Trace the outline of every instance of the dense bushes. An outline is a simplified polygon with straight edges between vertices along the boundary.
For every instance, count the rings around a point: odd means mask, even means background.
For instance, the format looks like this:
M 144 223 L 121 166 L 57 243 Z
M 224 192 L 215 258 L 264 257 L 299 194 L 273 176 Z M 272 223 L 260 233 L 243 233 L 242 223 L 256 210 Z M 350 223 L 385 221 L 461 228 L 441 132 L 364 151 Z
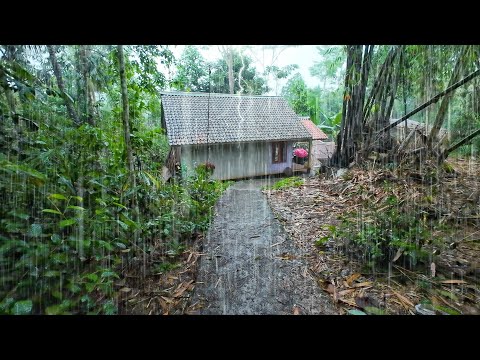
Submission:
M 415 204 L 408 204 L 398 198 L 387 185 L 383 187 L 387 195 L 382 198 L 367 197 L 360 208 L 356 211 L 344 214 L 340 219 L 340 225 L 330 228 L 330 236 L 343 239 L 347 252 L 356 256 L 361 256 L 368 264 L 384 266 L 392 262 L 396 262 L 410 268 L 418 264 L 418 262 L 427 258 L 429 253 L 424 250 L 424 245 L 431 241 L 434 224 L 427 216 L 418 216 L 421 212 Z
M 165 46 L 125 46 L 125 78 L 129 108 L 129 124 L 134 164 L 135 188 L 129 177 L 122 119 L 123 109 L 120 97 L 120 81 L 118 48 L 113 46 L 59 46 L 53 47 L 0 45 L 0 314 L 115 314 L 118 310 L 115 284 L 120 281 L 126 268 L 141 263 L 160 247 L 162 251 L 181 252 L 186 240 L 207 228 L 212 206 L 224 188 L 223 184 L 211 180 L 207 174 L 199 169 L 191 178 L 175 179 L 165 184 L 160 173 L 170 147 L 160 126 L 161 112 L 159 92 L 167 86 L 167 78 L 156 68 L 159 62 L 167 66 L 172 65 L 173 55 Z M 60 88 L 59 77 L 63 77 L 64 90 Z M 58 72 L 54 75 L 53 66 L 55 61 Z
M 0 211 L 0 275 L 2 282 L 0 289 L 0 314 L 21 314 L 26 313 L 45 314 L 114 314 L 117 310 L 114 284 L 122 275 L 123 265 L 133 257 L 146 256 L 153 250 L 154 240 L 159 240 L 174 252 L 181 251 L 185 241 L 208 227 L 212 206 L 225 187 L 223 183 L 210 179 L 211 170 L 199 167 L 193 176 L 165 184 L 161 177 L 161 164 L 165 155 L 166 140 L 163 134 L 148 129 L 136 132 L 137 189 L 130 188 L 122 158 L 124 149 L 121 142 L 115 140 L 119 134 L 114 128 L 107 129 L 95 128 L 86 124 L 74 129 L 61 121 L 55 126 L 41 126 L 38 132 L 23 132 L 22 145 L 18 150 L 7 149 L 5 142 L 0 158 L 0 200 L 2 204 Z M 140 220 L 135 223 L 129 203 L 134 189 L 137 194 L 141 210 Z M 138 232 L 138 239 L 134 240 L 133 233 Z

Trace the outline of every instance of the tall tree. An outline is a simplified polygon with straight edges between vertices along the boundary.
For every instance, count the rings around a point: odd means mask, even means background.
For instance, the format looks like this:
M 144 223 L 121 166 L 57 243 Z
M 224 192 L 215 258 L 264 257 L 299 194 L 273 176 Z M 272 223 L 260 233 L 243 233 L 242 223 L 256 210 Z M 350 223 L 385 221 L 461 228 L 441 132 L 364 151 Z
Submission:
M 72 98 L 68 96 L 66 92 L 63 78 L 61 69 L 56 56 L 56 48 L 52 45 L 47 45 L 47 47 L 54 74 L 57 81 L 58 88 L 67 108 L 68 113 L 74 124 L 79 125 L 82 123 L 79 117 L 73 106 L 73 102 Z
M 440 129 L 443 125 L 450 101 L 454 94 L 454 90 L 444 96 L 440 105 L 430 132 L 427 138 L 427 144 L 430 150 L 435 139 L 436 140 Z M 467 53 L 470 48 L 469 46 L 462 46 L 452 73 L 448 86 L 449 87 L 458 82 L 463 73 Z
M 129 106 L 126 75 L 125 72 L 125 59 L 123 47 L 122 45 L 118 45 L 117 47 L 119 63 L 119 70 L 121 86 L 121 91 L 122 105 L 123 109 L 122 116 L 124 132 L 124 139 L 126 148 L 127 158 L 127 163 L 130 181 L 130 185 L 134 191 L 134 195 L 132 198 L 132 207 L 134 208 L 134 212 L 135 220 L 138 220 L 139 210 L 135 192 L 136 186 L 136 179 L 134 171 L 134 164 L 131 141 L 130 132 Z
M 238 93 L 260 95 L 268 91 L 268 87 L 264 78 L 259 74 L 254 66 L 250 57 L 233 50 L 233 59 L 234 93 Z M 230 91 L 229 68 L 227 62 L 222 58 L 212 64 L 212 71 L 211 80 L 212 84 L 211 88 L 212 92 L 219 93 L 231 93 Z
M 308 104 L 308 92 L 307 87 L 300 73 L 296 73 L 292 78 L 288 80 L 287 84 L 283 87 L 282 92 L 282 96 L 285 97 L 295 112 L 299 115 L 309 115 L 310 111 Z
M 279 67 L 275 65 L 270 65 L 265 68 L 265 73 L 264 71 L 265 76 L 273 75 L 273 76 L 275 83 L 275 94 L 277 94 L 277 92 L 279 80 L 284 80 L 288 78 L 292 73 L 293 71 L 298 69 L 298 65 L 296 64 L 291 64 L 283 67 Z
M 91 81 L 91 67 L 90 62 L 91 50 L 91 46 L 87 45 L 77 45 L 76 58 L 77 71 L 79 74 L 77 84 L 77 89 L 78 97 L 77 102 L 79 103 L 80 115 L 82 118 L 82 122 L 86 122 L 95 127 L 95 98 L 92 79 Z
M 331 162 L 344 167 L 350 163 L 361 148 L 364 137 L 364 105 L 370 67 L 372 60 L 373 46 L 351 45 L 347 45 L 347 63 L 345 81 L 344 99 L 343 103 L 341 127 L 337 139 L 337 146 L 334 154 Z M 386 105 L 386 98 L 380 99 L 385 107 Z M 391 86 L 386 80 L 386 87 Z M 370 125 L 370 133 L 374 127 Z
M 234 87 L 235 89 L 234 80 L 234 50 L 232 46 L 227 46 L 223 45 L 218 47 L 222 55 L 225 62 L 226 62 L 228 71 L 228 75 L 229 93 L 232 94 L 234 93 Z
M 323 85 L 323 90 L 327 89 L 327 85 L 335 88 L 340 85 L 340 81 L 343 77 L 342 68 L 346 60 L 346 54 L 343 46 L 317 46 L 317 50 L 321 58 L 321 60 L 314 61 L 314 65 L 311 66 L 309 70 L 311 75 L 318 78 Z
M 209 91 L 208 65 L 196 46 L 186 46 L 177 64 L 177 73 L 172 81 L 172 85 L 177 89 L 183 91 L 205 92 Z

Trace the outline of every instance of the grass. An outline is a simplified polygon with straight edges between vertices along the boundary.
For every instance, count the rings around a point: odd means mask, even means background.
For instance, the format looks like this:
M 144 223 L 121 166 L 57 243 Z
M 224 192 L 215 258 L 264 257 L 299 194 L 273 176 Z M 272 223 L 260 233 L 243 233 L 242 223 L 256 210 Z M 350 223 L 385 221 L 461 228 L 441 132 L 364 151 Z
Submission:
M 299 177 L 295 176 L 296 177 L 290 177 L 280 180 L 271 186 L 267 186 L 263 189 L 270 190 L 278 190 L 295 187 L 299 187 L 303 185 L 305 180 Z

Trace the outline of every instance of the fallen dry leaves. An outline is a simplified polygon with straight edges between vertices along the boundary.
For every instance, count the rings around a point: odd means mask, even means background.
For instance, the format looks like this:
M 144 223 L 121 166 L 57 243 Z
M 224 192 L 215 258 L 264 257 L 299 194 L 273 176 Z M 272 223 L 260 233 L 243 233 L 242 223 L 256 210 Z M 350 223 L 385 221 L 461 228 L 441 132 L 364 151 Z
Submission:
M 126 272 L 126 283 L 122 283 L 123 287 L 119 291 L 119 302 L 121 313 L 126 314 L 172 315 L 177 314 L 187 314 L 194 313 L 198 310 L 199 304 L 191 304 L 191 294 L 195 287 L 195 281 L 197 272 L 198 260 L 204 254 L 199 251 L 201 239 L 197 239 L 184 253 L 173 259 L 162 256 L 153 256 L 150 260 L 150 267 L 153 268 L 155 263 L 166 261 L 175 261 L 178 267 L 165 273 L 153 272 L 143 277 L 135 267 Z M 128 287 L 124 285 L 128 282 Z
M 430 292 L 435 291 L 435 301 L 461 310 L 465 313 L 477 313 L 480 309 L 480 293 L 477 279 L 480 274 L 480 264 L 477 259 L 480 254 L 480 189 L 480 163 L 459 160 L 450 162 L 457 172 L 453 175 L 447 173 L 443 180 L 432 185 L 426 184 L 404 169 L 393 170 L 352 168 L 344 178 L 309 178 L 302 187 L 279 190 L 264 190 L 270 205 L 294 244 L 304 250 L 308 265 L 308 273 L 339 307 L 339 313 L 345 313 L 344 306 L 362 308 L 355 300 L 363 296 L 371 298 L 388 314 L 414 314 L 414 305 L 425 299 L 431 300 Z M 343 254 L 344 244 L 330 237 L 329 226 L 339 224 L 338 216 L 348 211 L 352 212 L 362 208 L 362 202 L 367 200 L 375 204 L 382 203 L 392 192 L 400 201 L 400 205 L 407 207 L 413 204 L 422 210 L 423 216 L 433 216 L 439 218 L 441 222 L 455 228 L 455 234 L 436 231 L 432 234 L 435 239 L 445 238 L 451 244 L 441 249 L 430 244 L 425 247 L 434 253 L 434 262 L 428 264 L 424 274 L 421 270 L 411 271 L 395 265 L 390 274 L 384 273 L 361 274 L 361 263 Z M 453 301 L 441 290 L 442 286 L 454 287 Z M 396 264 L 402 255 L 400 250 L 393 256 Z M 387 180 L 391 190 L 387 193 L 383 186 Z M 458 279 L 443 280 L 453 277 Z

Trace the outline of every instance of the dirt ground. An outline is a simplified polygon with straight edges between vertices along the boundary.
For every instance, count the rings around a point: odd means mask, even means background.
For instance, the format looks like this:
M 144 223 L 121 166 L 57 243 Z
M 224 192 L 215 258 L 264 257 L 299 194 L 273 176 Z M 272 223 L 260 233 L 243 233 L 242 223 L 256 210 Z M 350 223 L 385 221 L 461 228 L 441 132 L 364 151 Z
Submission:
M 313 278 L 309 276 L 305 251 L 286 235 L 281 225 L 272 212 L 265 197 L 261 191 L 261 187 L 272 183 L 265 180 L 249 180 L 235 183 L 223 195 L 216 206 L 214 219 L 204 243 L 192 304 L 196 314 L 333 314 L 337 312 L 329 297 L 318 286 Z
M 134 273 L 118 284 L 123 313 L 134 314 L 356 314 L 359 310 L 375 314 L 416 314 L 416 305 L 428 303 L 457 314 L 480 314 L 479 264 L 477 260 L 480 249 L 480 164 L 460 159 L 450 163 L 457 172 L 449 175 L 436 185 L 428 186 L 390 171 L 351 169 L 346 177 L 329 178 L 309 177 L 301 187 L 278 190 L 261 190 L 262 186 L 271 184 L 278 179 L 240 181 L 231 186 L 222 196 L 216 205 L 214 219 L 205 238 L 199 237 L 175 260 L 179 267 L 161 274 L 152 273 L 145 278 Z M 345 246 L 340 239 L 329 239 L 323 246 L 318 246 L 318 240 L 330 236 L 329 226 L 339 225 L 338 216 L 347 211 L 362 210 L 362 201 L 368 198 L 381 201 L 386 195 L 381 185 L 386 179 L 391 182 L 398 196 L 447 225 L 446 230 L 432 233 L 435 238 L 442 240 L 443 245 L 428 249 L 433 254 L 430 260 L 437 267 L 433 274 L 429 263 L 413 271 L 408 269 L 401 263 L 394 263 L 387 269 L 371 268 L 362 263 L 355 254 L 345 252 Z
M 479 267 L 478 263 L 480 223 L 480 180 L 478 176 L 480 165 L 476 162 L 458 159 L 450 162 L 456 173 L 447 175 L 434 185 L 427 185 L 392 172 L 379 169 L 351 169 L 345 177 L 308 179 L 305 184 L 297 188 L 265 191 L 270 205 L 297 247 L 305 249 L 310 274 L 335 304 L 340 315 L 361 309 L 370 308 L 381 314 L 416 314 L 415 305 L 430 303 L 454 314 L 480 314 Z M 330 237 L 329 226 L 339 225 L 339 216 L 347 212 L 362 211 L 363 201 L 368 198 L 379 202 L 388 195 L 382 190 L 385 179 L 391 182 L 399 198 L 435 218 L 444 226 L 444 230 L 434 232 L 435 243 L 424 247 L 432 253 L 429 263 L 410 270 L 401 263 L 393 263 L 385 269 L 367 267 L 354 253 L 353 246 L 346 253 L 344 239 L 329 239 L 324 246 L 315 246 L 316 240 Z

